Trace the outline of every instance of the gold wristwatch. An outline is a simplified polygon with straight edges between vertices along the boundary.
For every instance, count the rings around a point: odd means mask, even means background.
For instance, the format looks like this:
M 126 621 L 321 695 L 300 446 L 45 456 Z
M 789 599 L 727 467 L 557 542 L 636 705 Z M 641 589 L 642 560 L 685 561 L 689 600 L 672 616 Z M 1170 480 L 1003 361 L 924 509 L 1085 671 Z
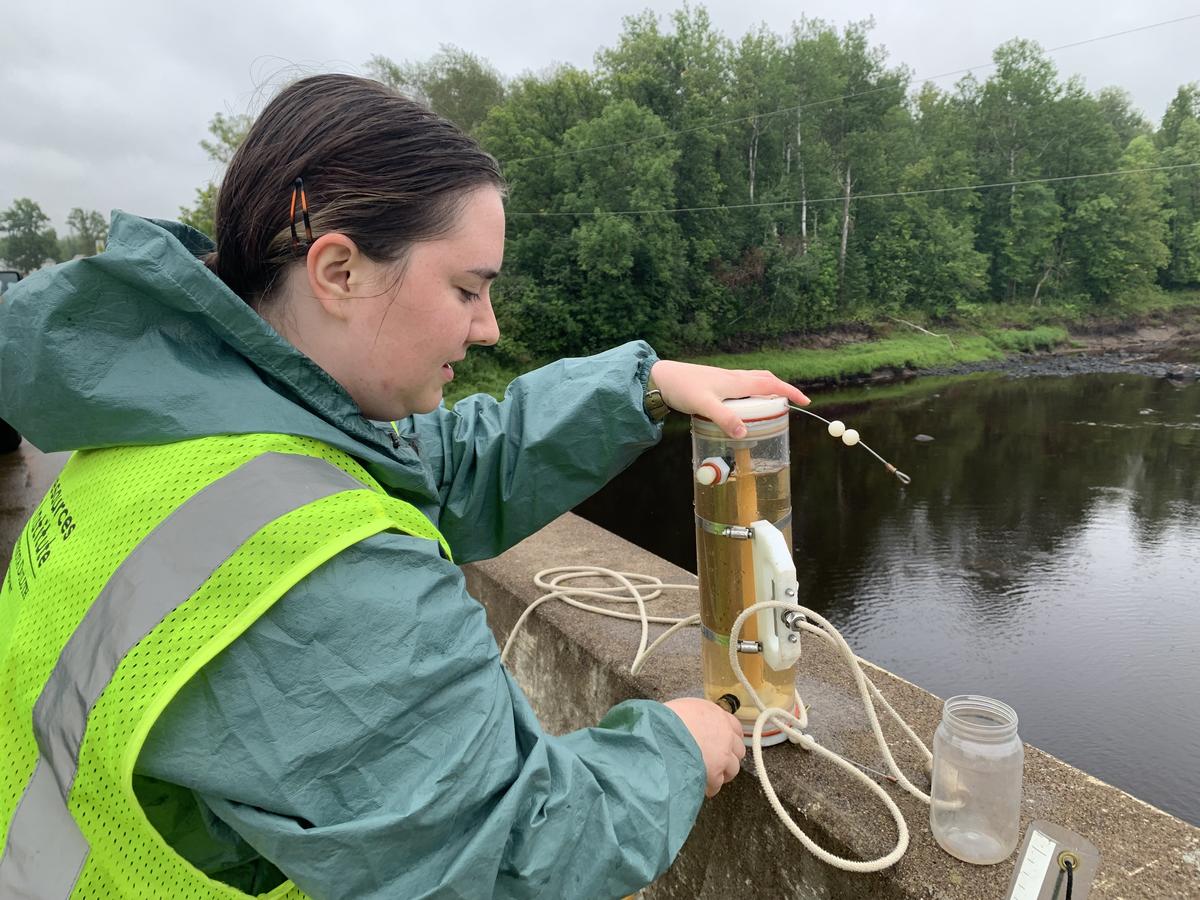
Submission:
M 671 410 L 666 403 L 652 376 L 647 379 L 647 388 L 643 400 L 643 408 L 648 417 L 655 423 L 663 421 Z

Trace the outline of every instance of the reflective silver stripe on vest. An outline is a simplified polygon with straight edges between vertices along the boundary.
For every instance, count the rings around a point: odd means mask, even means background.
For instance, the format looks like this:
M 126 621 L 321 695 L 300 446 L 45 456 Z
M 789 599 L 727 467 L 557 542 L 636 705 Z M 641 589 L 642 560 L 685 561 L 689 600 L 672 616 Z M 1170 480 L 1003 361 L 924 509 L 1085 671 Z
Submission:
M 126 654 L 171 612 L 199 590 L 212 573 L 260 529 L 285 514 L 330 494 L 364 488 L 364 484 L 327 462 L 311 457 L 272 452 L 260 455 L 196 493 L 152 530 L 118 567 L 71 636 L 33 709 L 33 728 L 41 755 L 10 825 L 0 867 L 0 897 L 60 900 L 69 897 L 90 849 L 66 807 L 89 714 Z

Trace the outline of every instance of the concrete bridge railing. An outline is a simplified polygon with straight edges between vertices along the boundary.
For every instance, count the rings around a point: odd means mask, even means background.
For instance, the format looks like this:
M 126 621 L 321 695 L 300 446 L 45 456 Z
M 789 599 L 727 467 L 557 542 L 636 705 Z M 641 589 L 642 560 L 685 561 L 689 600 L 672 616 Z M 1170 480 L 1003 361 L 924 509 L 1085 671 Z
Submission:
M 882 873 L 858 876 L 830 868 L 809 855 L 776 818 L 748 770 L 704 806 L 694 830 L 671 869 L 645 892 L 648 898 L 849 898 L 947 900 L 1005 898 L 1016 855 L 996 866 L 980 867 L 960 862 L 939 849 L 928 830 L 928 808 L 893 786 L 888 787 L 908 821 L 912 837 L 908 853 L 897 865 Z M 548 729 L 557 733 L 594 724 L 612 704 L 634 697 L 661 699 L 700 693 L 697 629 L 685 629 L 668 640 L 634 678 L 628 671 L 640 635 L 636 625 L 548 603 L 531 616 L 514 646 L 509 663 Z M 1028 745 L 1025 758 L 1022 834 L 1031 821 L 1043 818 L 1084 835 L 1099 848 L 1103 858 L 1090 898 L 1200 898 L 1200 830 Z M 654 575 L 669 583 L 694 582 L 695 576 L 570 513 L 496 559 L 467 566 L 469 587 L 488 609 L 490 620 L 501 644 L 528 603 L 538 596 L 533 573 L 555 565 L 596 565 Z M 819 844 L 842 856 L 875 859 L 894 845 L 894 824 L 875 798 L 835 767 L 795 747 L 786 745 L 764 751 L 774 785 L 784 805 Z M 884 768 L 845 665 L 819 640 L 807 639 L 797 682 L 810 709 L 811 731 L 826 746 L 869 767 Z M 928 743 L 941 716 L 940 699 L 879 668 L 870 674 L 897 710 Z M 888 719 L 883 724 L 897 761 L 919 786 L 927 786 L 920 756 Z M 652 603 L 658 613 L 680 616 L 695 612 L 695 598 L 678 593 Z

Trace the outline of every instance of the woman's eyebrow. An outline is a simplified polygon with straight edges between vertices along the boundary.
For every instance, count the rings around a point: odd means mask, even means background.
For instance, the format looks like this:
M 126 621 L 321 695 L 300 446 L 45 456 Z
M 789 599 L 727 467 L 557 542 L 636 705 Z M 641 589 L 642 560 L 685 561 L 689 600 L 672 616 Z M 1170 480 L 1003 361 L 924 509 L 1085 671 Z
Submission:
M 467 270 L 470 274 L 474 274 L 484 280 L 489 281 L 496 279 L 500 273 L 497 269 L 482 268 L 474 268 Z

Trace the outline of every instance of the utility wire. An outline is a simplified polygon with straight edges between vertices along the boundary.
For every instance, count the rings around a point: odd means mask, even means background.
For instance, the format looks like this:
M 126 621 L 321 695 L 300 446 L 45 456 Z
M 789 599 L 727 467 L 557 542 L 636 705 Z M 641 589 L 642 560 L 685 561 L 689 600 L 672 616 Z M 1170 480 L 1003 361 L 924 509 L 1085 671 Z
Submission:
M 1198 168 L 1198 163 L 1191 163 L 1104 172 L 980 184 L 908 190 L 868 194 L 854 194 L 849 198 L 854 201 L 969 191 L 1106 177 Z M 532 212 L 509 211 L 507 216 L 542 217 L 625 215 L 645 215 L 700 212 L 782 206 L 792 206 L 804 203 L 811 205 L 834 202 L 845 202 L 845 194 L 817 199 L 796 199 L 750 203 L 663 209 L 568 211 L 554 211 Z
M 883 86 L 867 90 L 735 118 L 721 120 L 687 128 L 667 131 L 658 134 L 609 143 L 502 161 L 505 166 L 527 162 L 544 160 L 633 145 L 677 135 L 683 135 L 716 128 L 726 125 L 740 123 L 839 102 L 887 90 L 892 86 Z M 1200 18 L 1200 12 L 1170 20 L 1149 24 L 1056 46 L 1045 50 L 1047 54 L 1138 32 Z M 953 76 L 971 73 L 976 70 L 996 67 L 994 61 L 926 77 L 913 77 L 914 82 L 934 81 Z

